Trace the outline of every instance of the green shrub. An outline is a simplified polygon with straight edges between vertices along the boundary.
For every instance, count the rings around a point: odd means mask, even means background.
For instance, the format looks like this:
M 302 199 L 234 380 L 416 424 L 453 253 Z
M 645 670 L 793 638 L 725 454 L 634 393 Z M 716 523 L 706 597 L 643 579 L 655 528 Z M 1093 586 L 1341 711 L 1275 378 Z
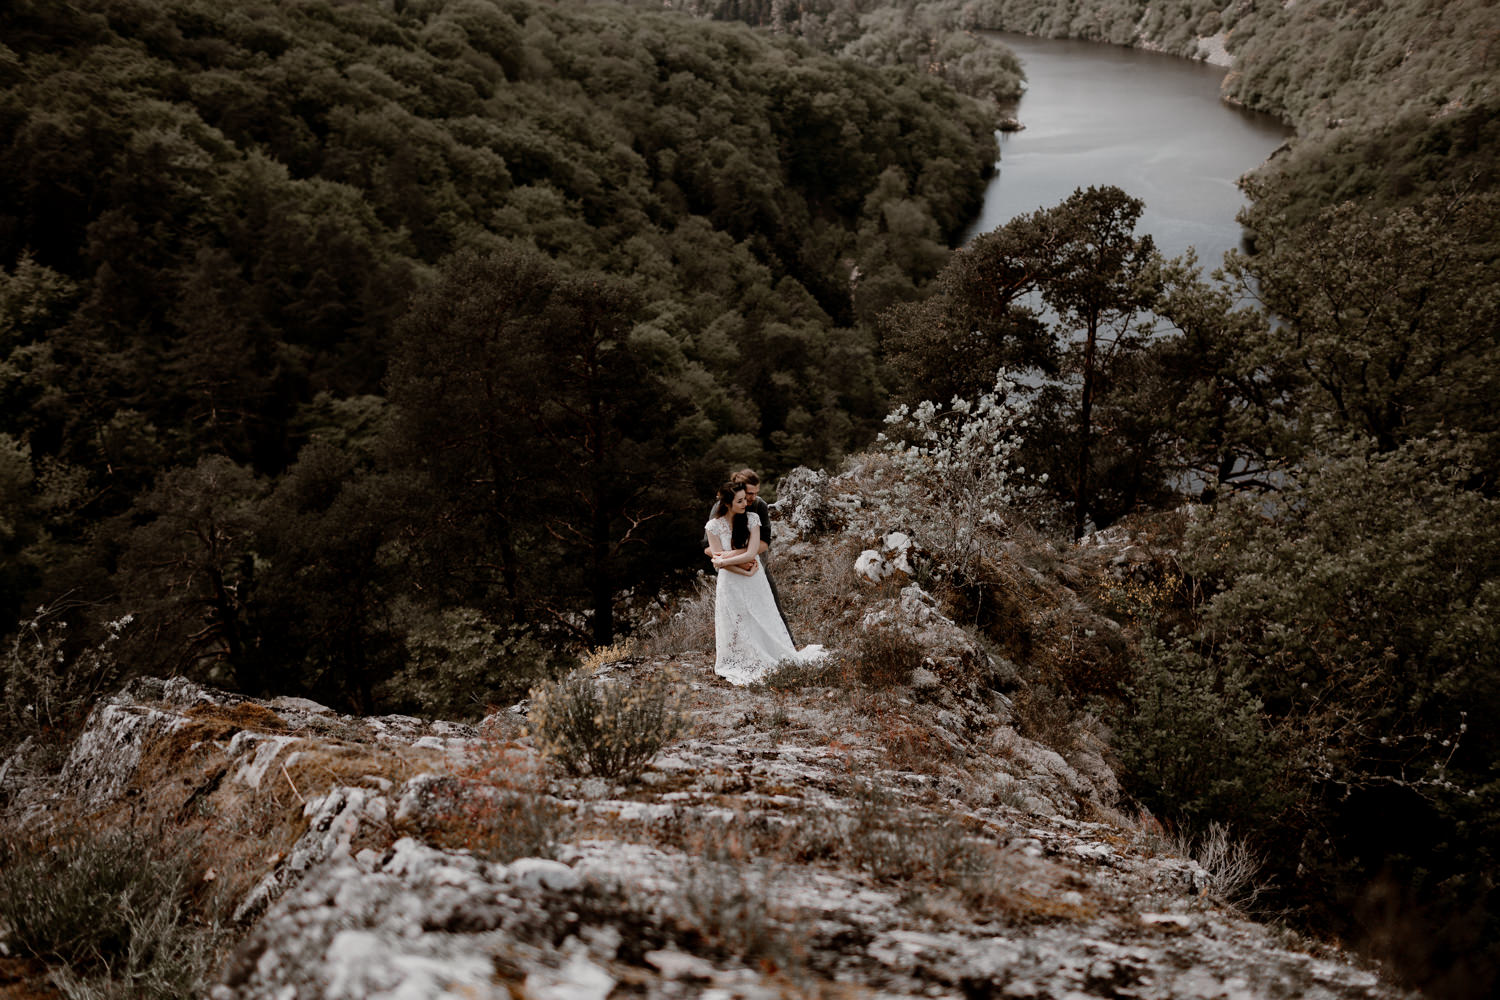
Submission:
M 688 732 L 689 724 L 677 676 L 665 671 L 642 679 L 601 680 L 580 671 L 532 690 L 529 728 L 541 753 L 571 774 L 627 779 L 635 777 L 664 746 Z
M 1273 735 L 1263 727 L 1260 703 L 1241 674 L 1205 659 L 1184 642 L 1170 647 L 1153 636 L 1144 638 L 1134 681 L 1117 719 L 1115 748 L 1121 763 L 1121 772 L 1130 791 L 1155 814 L 1183 819 L 1195 827 L 1213 817 L 1252 827 L 1278 812 Z
M 863 631 L 849 654 L 854 666 L 854 675 L 858 682 L 867 687 L 881 689 L 907 684 L 913 671 L 923 666 L 926 655 L 925 648 L 914 637 L 900 630 L 883 628 Z
M 13 831 L 0 832 L 0 920 L 9 950 L 55 965 L 71 996 L 176 998 L 201 992 L 214 966 L 219 929 L 199 922 L 189 910 L 191 889 L 200 882 L 191 852 L 134 830 L 91 831 L 78 829 L 41 838 L 27 837 Z

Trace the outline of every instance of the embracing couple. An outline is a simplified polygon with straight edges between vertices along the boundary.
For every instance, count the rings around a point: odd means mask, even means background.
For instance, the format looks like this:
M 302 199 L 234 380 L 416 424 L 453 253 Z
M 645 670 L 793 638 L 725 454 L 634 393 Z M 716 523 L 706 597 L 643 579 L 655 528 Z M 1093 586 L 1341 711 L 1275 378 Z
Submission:
M 735 684 L 747 684 L 762 678 L 784 663 L 812 663 L 827 655 L 820 645 L 797 650 L 780 606 L 763 557 L 769 550 L 772 536 L 769 509 L 759 497 L 759 478 L 752 470 L 743 469 L 720 487 L 705 529 L 705 549 L 717 571 L 715 607 L 716 654 L 715 672 Z

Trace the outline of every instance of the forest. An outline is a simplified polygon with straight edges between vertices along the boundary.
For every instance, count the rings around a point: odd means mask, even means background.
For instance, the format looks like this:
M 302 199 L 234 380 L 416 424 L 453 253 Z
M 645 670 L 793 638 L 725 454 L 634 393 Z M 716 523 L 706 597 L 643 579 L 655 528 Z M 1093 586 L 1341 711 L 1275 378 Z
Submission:
M 1122 783 L 1138 804 L 1188 828 L 1227 822 L 1271 858 L 1269 913 L 1370 947 L 1434 996 L 1483 996 L 1500 978 L 1500 736 L 1486 723 L 1500 711 L 1500 182 L 1492 154 L 1500 115 L 1500 18 L 1481 0 L 1357 4 L 990 0 L 576 4 L 527 1 L 12 0 L 0 12 L 0 751 L 28 739 L 61 746 L 95 698 L 132 674 L 180 674 L 244 693 L 304 695 L 352 711 L 475 717 L 622 635 L 702 567 L 695 526 L 725 469 L 829 468 L 871 444 L 892 408 L 986 393 L 1002 367 L 1037 387 L 1022 459 L 1046 484 L 1028 515 L 1065 546 L 1091 530 L 1193 507 L 1153 601 L 1129 614 L 1135 637 L 1119 676 L 1058 677 L 1058 698 L 1111 722 Z M 1245 182 L 1253 251 L 1218 261 L 1165 260 L 1136 225 L 1142 204 L 1118 188 L 1091 189 L 953 249 L 995 164 L 997 117 L 1021 90 L 1021 66 L 980 29 L 1023 31 L 1198 54 L 1200 38 L 1222 35 L 1235 61 L 1225 95 L 1294 124 L 1298 138 Z M 961 606 L 984 582 L 955 576 L 948 598 Z
M 884 411 L 869 317 L 914 292 L 943 265 L 949 239 L 974 211 L 995 155 L 991 124 L 977 104 L 926 75 L 841 61 L 743 29 L 623 10 L 514 3 L 220 5 L 115 1 L 7 6 L 0 115 L 0 353 L 3 359 L 5 546 L 0 608 L 7 634 L 25 617 L 34 629 L 139 616 L 126 641 L 140 669 L 193 671 L 248 690 L 297 688 L 337 702 L 373 708 L 415 636 L 470 631 L 515 643 L 608 640 L 622 592 L 653 589 L 686 559 L 682 521 L 730 462 L 780 469 L 832 460 L 869 436 Z

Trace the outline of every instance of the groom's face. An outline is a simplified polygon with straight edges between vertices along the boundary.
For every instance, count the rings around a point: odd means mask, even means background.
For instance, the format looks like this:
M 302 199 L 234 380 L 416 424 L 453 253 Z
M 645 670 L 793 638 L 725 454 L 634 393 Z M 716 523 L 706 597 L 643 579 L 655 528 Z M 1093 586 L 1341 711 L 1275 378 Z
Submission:
M 745 486 L 745 494 L 747 503 L 747 507 L 754 505 L 757 499 L 759 491 L 759 486 L 746 483 Z

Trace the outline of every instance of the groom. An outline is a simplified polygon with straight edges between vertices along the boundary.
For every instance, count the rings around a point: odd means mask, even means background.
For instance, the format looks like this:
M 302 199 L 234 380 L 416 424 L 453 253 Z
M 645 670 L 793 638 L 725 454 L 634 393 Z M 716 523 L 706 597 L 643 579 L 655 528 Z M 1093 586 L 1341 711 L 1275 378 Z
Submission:
M 784 613 L 776 586 L 768 568 L 768 555 L 773 535 L 768 505 L 759 498 L 760 480 L 757 474 L 748 467 L 730 475 L 730 482 L 744 485 L 748 504 L 746 513 L 755 512 L 759 517 L 762 527 L 758 553 L 761 571 L 765 573 L 778 613 L 787 629 L 788 635 L 792 636 L 791 630 Z M 705 552 L 709 552 L 705 538 Z M 797 645 L 793 636 L 793 646 Z

